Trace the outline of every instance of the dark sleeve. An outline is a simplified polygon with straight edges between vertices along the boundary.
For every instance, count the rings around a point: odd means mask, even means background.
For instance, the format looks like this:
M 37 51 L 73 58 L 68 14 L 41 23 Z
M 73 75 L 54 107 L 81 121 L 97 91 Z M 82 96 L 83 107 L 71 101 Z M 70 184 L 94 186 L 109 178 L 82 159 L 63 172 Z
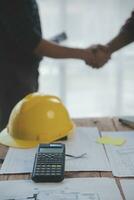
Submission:
M 129 34 L 130 38 L 133 38 L 134 41 L 134 11 L 133 11 L 130 18 L 127 19 L 127 20 L 121 29 L 121 31 L 127 31 Z
M 6 36 L 8 36 L 11 42 L 12 41 L 21 51 L 32 52 L 36 48 L 39 43 L 41 39 L 40 25 L 36 23 L 39 23 L 39 19 L 37 19 L 38 15 L 38 10 L 33 10 L 35 5 L 32 8 L 31 4 L 27 4 L 28 1 L 32 3 L 32 1 L 28 0 L 0 0 L 1 1 L 0 6 L 0 23 L 6 33 Z

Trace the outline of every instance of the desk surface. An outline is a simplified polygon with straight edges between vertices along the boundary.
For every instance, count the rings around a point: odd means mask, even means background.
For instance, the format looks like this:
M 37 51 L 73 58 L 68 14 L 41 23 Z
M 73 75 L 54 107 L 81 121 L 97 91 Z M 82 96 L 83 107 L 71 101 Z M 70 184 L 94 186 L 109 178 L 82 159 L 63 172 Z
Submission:
M 118 120 L 118 118 L 112 118 L 107 117 L 103 118 L 90 118 L 74 119 L 74 121 L 77 126 L 87 126 L 96 127 L 101 131 L 115 131 L 128 130 L 132 130 L 134 129 L 127 127 L 129 126 L 122 125 Z M 67 172 L 65 173 L 65 177 L 69 178 L 78 177 L 113 177 L 111 172 L 103 172 L 99 171 L 101 172 Z M 21 174 L 17 175 L 0 175 L 0 180 L 7 180 L 24 179 L 28 179 L 30 178 L 30 174 Z M 8 148 L 2 145 L 0 145 L 0 158 L 4 158 L 8 149 Z M 120 184 L 119 182 L 119 178 L 115 178 L 115 179 L 123 197 L 123 199 L 125 199 L 122 191 L 121 190 Z

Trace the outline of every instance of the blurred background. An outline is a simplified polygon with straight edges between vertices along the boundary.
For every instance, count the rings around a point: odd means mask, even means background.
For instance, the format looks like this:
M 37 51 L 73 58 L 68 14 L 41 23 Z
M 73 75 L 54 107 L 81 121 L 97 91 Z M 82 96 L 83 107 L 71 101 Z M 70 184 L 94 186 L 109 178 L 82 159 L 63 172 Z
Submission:
M 39 81 L 39 91 L 40 91 L 46 94 L 51 94 L 59 96 L 66 106 L 70 113 L 71 117 L 79 118 L 84 117 L 110 116 L 129 115 L 134 115 L 134 42 L 132 44 L 115 53 L 110 61 L 101 69 L 97 70 L 87 66 L 83 61 L 70 59 L 63 60 L 44 58 L 40 65 L 39 72 L 40 72 Z M 47 40 L 60 32 L 65 31 L 68 37 L 68 39 L 60 45 L 64 45 L 74 47 L 80 47 L 84 48 L 97 43 L 105 44 L 117 34 L 121 27 L 129 16 L 134 7 L 134 1 L 130 0 L 74 0 L 37 0 L 39 6 L 43 35 Z

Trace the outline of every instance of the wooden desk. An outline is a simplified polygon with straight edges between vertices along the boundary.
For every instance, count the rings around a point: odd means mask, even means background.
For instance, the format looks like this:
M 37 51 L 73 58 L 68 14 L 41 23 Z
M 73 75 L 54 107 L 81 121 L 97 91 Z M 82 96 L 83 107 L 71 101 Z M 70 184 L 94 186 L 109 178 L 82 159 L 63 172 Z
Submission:
M 111 118 L 108 117 L 104 118 L 90 118 L 74 119 L 75 124 L 78 126 L 87 126 L 96 127 L 101 131 L 114 131 L 129 130 L 133 130 L 133 129 L 121 124 L 118 120 L 118 118 Z M 65 175 L 66 178 L 81 177 L 113 177 L 111 172 L 103 172 L 99 171 L 101 172 L 66 172 Z M 28 179 L 30 178 L 30 174 L 18 174 L 16 175 L 0 175 L 0 180 L 7 180 Z M 8 148 L 2 145 L 0 145 L 0 158 L 4 158 L 8 149 Z M 123 198 L 125 200 L 123 193 L 120 186 L 119 179 L 121 178 L 115 178 L 115 179 L 120 190 Z

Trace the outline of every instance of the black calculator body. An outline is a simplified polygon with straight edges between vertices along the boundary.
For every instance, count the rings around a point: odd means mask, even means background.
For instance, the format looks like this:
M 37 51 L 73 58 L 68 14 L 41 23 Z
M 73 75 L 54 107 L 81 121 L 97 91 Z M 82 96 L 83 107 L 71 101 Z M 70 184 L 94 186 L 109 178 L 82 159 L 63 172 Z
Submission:
M 35 156 L 35 159 L 32 174 L 32 180 L 36 182 L 59 182 L 63 180 L 64 178 L 65 159 L 65 145 L 60 143 L 52 143 L 50 144 L 40 144 L 38 148 L 38 150 Z

